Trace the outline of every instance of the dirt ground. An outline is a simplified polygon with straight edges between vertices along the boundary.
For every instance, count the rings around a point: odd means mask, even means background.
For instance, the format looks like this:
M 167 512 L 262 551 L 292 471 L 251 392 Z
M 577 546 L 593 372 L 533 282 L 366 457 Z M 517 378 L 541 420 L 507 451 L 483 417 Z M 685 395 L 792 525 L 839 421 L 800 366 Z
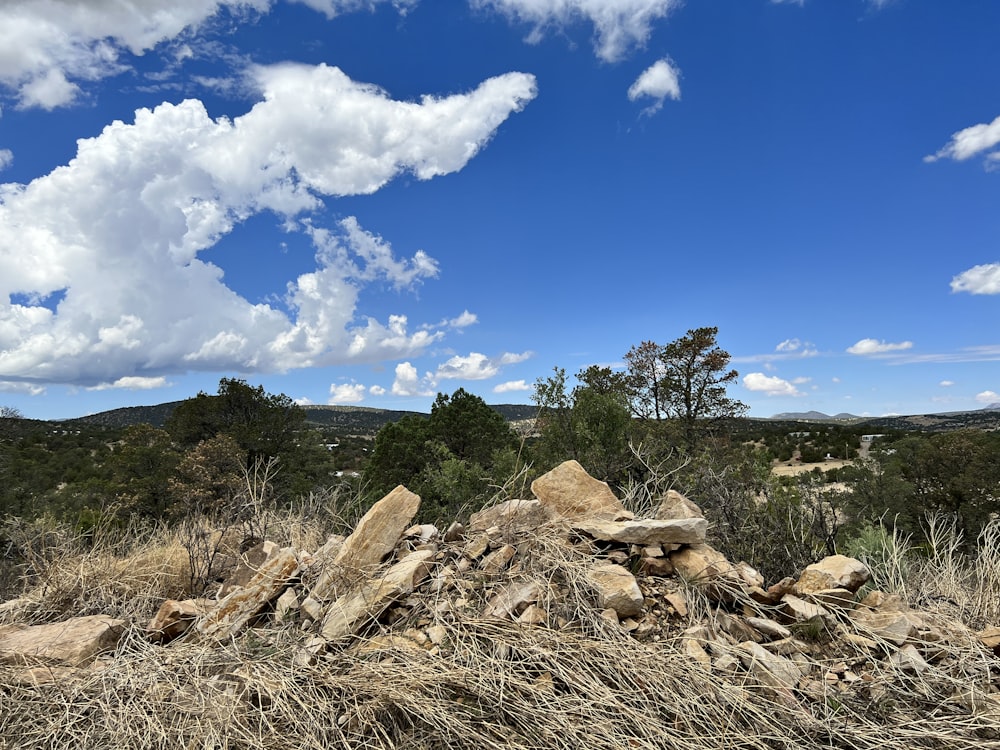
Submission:
M 778 476 L 795 476 L 800 474 L 809 472 L 818 467 L 823 471 L 841 467 L 852 464 L 852 461 L 837 459 L 832 459 L 814 463 L 802 463 L 797 461 L 785 462 L 779 463 L 772 467 L 772 473 Z

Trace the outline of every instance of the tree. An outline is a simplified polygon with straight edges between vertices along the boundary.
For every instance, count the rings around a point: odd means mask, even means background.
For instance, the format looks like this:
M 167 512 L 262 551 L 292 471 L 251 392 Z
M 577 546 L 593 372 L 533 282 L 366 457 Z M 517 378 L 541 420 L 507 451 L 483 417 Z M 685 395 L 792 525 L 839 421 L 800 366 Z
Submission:
M 161 519 L 170 509 L 171 499 L 168 487 L 169 481 L 180 459 L 167 432 L 145 424 L 129 426 L 109 459 L 110 484 L 116 500 L 122 504 L 123 511 Z
M 532 398 L 539 407 L 538 426 L 540 437 L 534 452 L 543 466 L 551 466 L 568 459 L 576 460 L 593 476 L 611 482 L 620 482 L 631 462 L 628 446 L 631 419 L 624 387 L 624 376 L 607 368 L 591 366 L 575 375 L 579 384 L 567 393 L 565 370 L 557 367 L 549 378 L 537 380 Z
M 422 497 L 420 518 L 430 521 L 451 520 L 463 508 L 474 508 L 488 497 L 496 465 L 508 465 L 507 456 L 516 445 L 516 437 L 505 420 L 479 397 L 460 389 L 451 395 L 438 394 L 429 417 L 410 416 L 384 426 L 377 435 L 371 458 L 363 473 L 366 491 L 377 499 L 401 484 Z
M 192 447 L 219 434 L 230 435 L 246 453 L 246 468 L 252 468 L 257 461 L 283 455 L 295 446 L 297 435 L 305 425 L 305 412 L 285 394 L 268 394 L 262 386 L 253 387 L 240 379 L 222 378 L 220 382 L 217 396 L 211 396 L 203 392 L 177 405 L 167 422 L 166 428 L 173 438 L 184 447 Z
M 223 378 L 220 382 L 218 395 L 202 393 L 177 405 L 164 427 L 183 450 L 189 449 L 218 435 L 227 435 L 237 442 L 242 452 L 243 468 L 250 472 L 274 459 L 279 461 L 275 484 L 278 491 L 295 495 L 304 493 L 330 480 L 331 459 L 327 451 L 320 449 L 321 437 L 307 427 L 305 411 L 284 394 L 268 394 L 262 386 L 254 387 L 239 379 Z
M 630 350 L 625 358 L 628 368 L 628 392 L 633 411 L 639 418 L 656 420 L 671 419 L 679 425 L 683 445 L 688 449 L 694 447 L 701 436 L 719 420 L 740 416 L 746 411 L 746 405 L 727 396 L 726 387 L 737 380 L 738 372 L 729 368 L 730 355 L 716 344 L 718 330 L 715 326 L 688 330 L 687 335 L 662 346 L 646 341 Z

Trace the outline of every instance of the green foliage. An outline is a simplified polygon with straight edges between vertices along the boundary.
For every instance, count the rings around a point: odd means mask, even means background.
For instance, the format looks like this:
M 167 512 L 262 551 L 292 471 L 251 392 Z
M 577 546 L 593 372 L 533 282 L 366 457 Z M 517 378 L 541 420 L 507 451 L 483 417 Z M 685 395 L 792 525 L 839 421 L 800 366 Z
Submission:
M 333 469 L 329 455 L 321 446 L 322 438 L 314 431 L 306 428 L 304 411 L 285 394 L 268 394 L 262 386 L 254 387 L 239 379 L 222 378 L 216 396 L 199 393 L 195 398 L 180 402 L 167 421 L 166 429 L 182 449 L 190 449 L 219 435 L 226 435 L 236 442 L 242 452 L 243 470 L 250 471 L 271 459 L 278 459 L 280 469 L 275 481 L 277 491 L 288 496 L 301 494 L 330 481 Z
M 421 496 L 421 519 L 431 521 L 451 521 L 462 510 L 474 510 L 481 506 L 498 483 L 497 468 L 508 468 L 511 453 L 517 445 L 516 437 L 505 420 L 477 397 L 460 389 L 450 396 L 439 394 L 428 418 L 406 417 L 381 429 L 376 437 L 371 459 L 364 471 L 364 487 L 371 500 L 376 500 L 401 484 Z
M 785 483 L 772 475 L 766 454 L 743 446 L 733 447 L 717 443 L 706 443 L 697 454 L 677 454 L 672 465 L 660 465 L 659 471 L 670 474 L 673 485 L 702 508 L 710 525 L 710 542 L 732 560 L 744 560 L 752 564 L 771 582 L 836 551 L 836 540 L 843 517 L 842 497 L 806 475 L 800 482 Z
M 628 442 L 631 432 L 631 420 L 621 377 L 606 368 L 590 367 L 575 376 L 580 384 L 567 393 L 565 369 L 555 368 L 552 376 L 536 381 L 533 399 L 539 407 L 538 426 L 540 437 L 533 448 L 539 467 L 549 468 L 565 460 L 575 459 L 595 477 L 617 484 L 623 480 L 631 464 Z
M 854 482 L 853 511 L 859 519 L 872 521 L 885 517 L 901 530 L 917 539 L 924 536 L 923 522 L 927 513 L 939 512 L 955 517 L 958 531 L 970 546 L 992 515 L 1000 511 L 1000 434 L 971 430 L 958 430 L 948 433 L 909 436 L 885 445 L 873 455 L 872 460 L 857 464 Z
M 718 330 L 715 326 L 689 330 L 683 337 L 663 345 L 648 341 L 632 347 L 625 356 L 628 373 L 625 379 L 626 390 L 633 413 L 641 419 L 658 421 L 673 420 L 677 425 L 682 447 L 691 451 L 721 421 L 743 415 L 747 406 L 727 396 L 726 388 L 738 378 L 737 370 L 729 369 L 730 355 L 716 344 Z
M 125 513 L 134 513 L 142 516 L 163 517 L 171 507 L 171 498 L 168 488 L 169 479 L 180 461 L 180 455 L 174 447 L 169 433 L 145 424 L 128 427 L 108 462 L 110 474 L 110 491 Z

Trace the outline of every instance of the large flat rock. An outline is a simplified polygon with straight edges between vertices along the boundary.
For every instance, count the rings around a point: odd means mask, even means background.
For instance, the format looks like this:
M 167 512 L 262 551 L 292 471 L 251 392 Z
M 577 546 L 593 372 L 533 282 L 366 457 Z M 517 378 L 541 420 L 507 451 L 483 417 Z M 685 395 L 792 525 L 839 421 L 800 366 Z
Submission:
M 616 521 L 597 519 L 582 519 L 572 523 L 572 528 L 577 531 L 581 531 L 599 540 L 644 545 L 669 544 L 679 544 L 690 545 L 704 542 L 707 529 L 707 521 L 703 518 L 685 518 L 668 520 L 644 519 L 621 521 Z
M 93 615 L 69 619 L 63 622 L 30 626 L 12 626 L 0 629 L 0 662 L 11 664 L 30 665 L 41 663 L 77 666 L 90 662 L 99 653 L 115 647 L 125 627 L 124 621 L 101 615 Z

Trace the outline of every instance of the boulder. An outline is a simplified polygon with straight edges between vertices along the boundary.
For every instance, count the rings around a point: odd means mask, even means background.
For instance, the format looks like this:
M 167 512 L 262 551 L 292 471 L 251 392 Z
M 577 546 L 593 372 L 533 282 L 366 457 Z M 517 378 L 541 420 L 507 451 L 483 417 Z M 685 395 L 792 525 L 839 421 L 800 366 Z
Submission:
M 309 596 L 312 600 L 323 601 L 329 599 L 338 585 L 371 571 L 382 562 L 384 558 L 392 552 L 404 531 L 410 527 L 420 505 L 420 497 L 400 484 L 370 508 L 358 523 L 353 531 L 337 549 L 334 557 L 326 563 L 322 573 L 310 591 Z
M 597 593 L 598 607 L 613 609 L 619 617 L 628 617 L 640 614 L 643 608 L 644 598 L 642 593 L 634 576 L 624 567 L 611 563 L 594 566 L 587 573 L 587 578 Z
M 825 558 L 814 564 L 807 566 L 795 584 L 794 591 L 799 596 L 825 590 L 836 589 L 846 589 L 854 593 L 870 578 L 870 572 L 866 566 L 856 559 L 840 555 L 833 555 Z
M 660 520 L 675 520 L 695 518 L 704 518 L 702 510 L 694 503 L 680 493 L 674 490 L 668 490 L 654 513 L 653 518 Z
M 516 554 L 516 549 L 514 546 L 507 544 L 491 552 L 479 562 L 479 568 L 488 574 L 493 575 L 497 574 L 507 566 Z
M 770 652 L 759 644 L 752 641 L 747 641 L 739 644 L 736 650 L 740 660 L 750 675 L 762 685 L 770 689 L 777 698 L 790 705 L 796 703 L 792 691 L 796 688 L 803 674 L 797 665 L 789 659 Z
M 100 653 L 115 647 L 125 628 L 125 622 L 102 615 L 93 615 L 73 618 L 59 623 L 28 626 L 11 626 L 0 630 L 0 663 L 24 665 L 35 665 L 41 663 L 78 666 L 90 663 Z
M 707 521 L 701 517 L 669 520 L 641 519 L 637 520 L 617 521 L 602 519 L 582 519 L 572 522 L 572 530 L 585 533 L 595 539 L 647 546 L 651 545 L 672 544 L 692 545 L 704 542 L 707 529 Z
M 299 574 L 300 566 L 296 551 L 292 548 L 284 548 L 267 560 L 245 587 L 236 589 L 218 602 L 195 623 L 195 630 L 202 636 L 219 640 L 226 640 L 246 625 L 271 601 L 283 593 L 293 578 Z
M 335 641 L 346 636 L 355 634 L 366 624 L 377 618 L 394 602 L 411 593 L 428 574 L 436 554 L 433 550 L 421 550 L 413 552 L 391 567 L 381 577 L 373 578 L 340 597 L 329 606 L 320 628 L 321 637 L 326 641 Z
M 226 579 L 218 593 L 218 598 L 222 599 L 236 588 L 244 587 L 256 574 L 269 557 L 277 552 L 279 548 L 274 542 L 264 541 L 251 548 L 242 554 L 235 568 Z
M 529 606 L 538 602 L 544 591 L 543 586 L 534 580 L 521 583 L 511 583 L 503 587 L 490 600 L 483 613 L 483 617 L 487 619 L 517 619 Z
M 532 492 L 549 515 L 567 520 L 594 519 L 622 520 L 632 518 L 633 514 L 627 511 L 606 483 L 595 479 L 588 474 L 578 462 L 571 460 L 563 463 L 532 482 L 531 487 Z
M 904 612 L 896 611 L 872 611 L 865 609 L 853 611 L 850 616 L 852 620 L 863 635 L 871 635 L 895 644 L 899 646 L 903 645 L 914 631 L 914 625 Z

